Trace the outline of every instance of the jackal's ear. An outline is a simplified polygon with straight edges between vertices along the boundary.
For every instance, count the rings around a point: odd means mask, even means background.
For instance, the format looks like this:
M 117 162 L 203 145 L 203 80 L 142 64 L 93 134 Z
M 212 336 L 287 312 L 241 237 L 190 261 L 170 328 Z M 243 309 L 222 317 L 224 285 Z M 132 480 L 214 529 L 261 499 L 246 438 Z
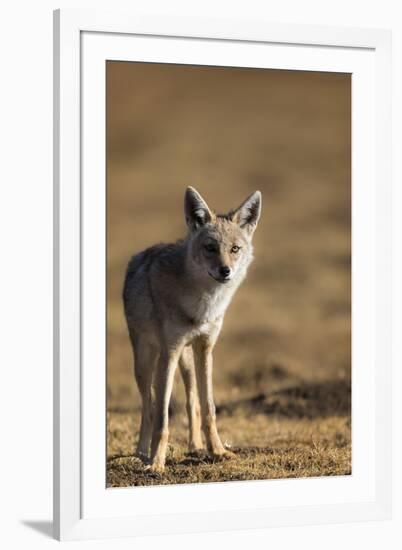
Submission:
M 231 216 L 232 220 L 237 223 L 251 235 L 252 235 L 256 228 L 261 212 L 262 196 L 260 191 L 256 191 L 246 199 L 236 210 L 232 211 Z
M 185 194 L 185 198 L 184 205 L 186 222 L 190 229 L 195 230 L 211 221 L 212 217 L 212 213 L 207 204 L 198 192 L 193 187 L 187 187 Z

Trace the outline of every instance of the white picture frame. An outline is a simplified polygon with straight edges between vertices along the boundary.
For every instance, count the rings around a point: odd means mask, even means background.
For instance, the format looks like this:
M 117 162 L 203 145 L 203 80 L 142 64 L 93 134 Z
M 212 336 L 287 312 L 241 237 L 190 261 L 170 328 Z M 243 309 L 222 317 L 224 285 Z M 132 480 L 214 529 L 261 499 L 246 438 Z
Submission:
M 55 244 L 54 375 L 54 536 L 60 540 L 255 528 L 290 525 L 386 519 L 391 515 L 391 145 L 391 88 L 390 84 L 391 36 L 388 31 L 273 24 L 266 22 L 142 16 L 94 11 L 59 10 L 54 13 L 54 237 Z M 351 72 L 352 76 L 352 244 L 353 474 L 347 477 L 241 482 L 143 488 L 105 489 L 105 355 L 105 240 L 105 61 L 109 59 Z

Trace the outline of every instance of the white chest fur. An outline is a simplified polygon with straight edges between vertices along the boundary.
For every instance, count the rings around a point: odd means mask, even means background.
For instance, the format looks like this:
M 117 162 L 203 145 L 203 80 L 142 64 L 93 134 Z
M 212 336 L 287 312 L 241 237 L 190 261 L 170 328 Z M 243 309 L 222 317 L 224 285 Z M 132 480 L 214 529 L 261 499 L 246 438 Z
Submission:
M 232 285 L 221 285 L 211 292 L 205 292 L 192 298 L 192 304 L 186 304 L 191 311 L 190 316 L 197 325 L 206 325 L 214 322 L 218 319 L 222 318 L 231 300 L 236 289 L 236 286 Z

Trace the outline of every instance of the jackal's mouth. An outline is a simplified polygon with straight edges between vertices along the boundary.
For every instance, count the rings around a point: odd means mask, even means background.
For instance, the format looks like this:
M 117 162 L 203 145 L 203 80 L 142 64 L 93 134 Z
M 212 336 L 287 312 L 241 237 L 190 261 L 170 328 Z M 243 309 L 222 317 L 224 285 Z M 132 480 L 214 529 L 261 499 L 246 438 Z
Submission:
M 208 273 L 212 279 L 213 278 L 216 281 L 222 284 L 223 284 L 227 283 L 231 281 L 231 278 L 229 277 L 221 277 L 223 276 L 217 277 L 213 275 L 208 271 Z

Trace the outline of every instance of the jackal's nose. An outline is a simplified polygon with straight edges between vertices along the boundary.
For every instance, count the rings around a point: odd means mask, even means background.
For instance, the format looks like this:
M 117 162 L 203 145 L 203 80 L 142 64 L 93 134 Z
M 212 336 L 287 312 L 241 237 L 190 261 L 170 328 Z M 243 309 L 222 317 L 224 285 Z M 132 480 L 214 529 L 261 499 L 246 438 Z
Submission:
M 221 266 L 219 269 L 219 271 L 220 275 L 224 278 L 228 278 L 231 272 L 231 271 L 230 267 L 226 266 Z

